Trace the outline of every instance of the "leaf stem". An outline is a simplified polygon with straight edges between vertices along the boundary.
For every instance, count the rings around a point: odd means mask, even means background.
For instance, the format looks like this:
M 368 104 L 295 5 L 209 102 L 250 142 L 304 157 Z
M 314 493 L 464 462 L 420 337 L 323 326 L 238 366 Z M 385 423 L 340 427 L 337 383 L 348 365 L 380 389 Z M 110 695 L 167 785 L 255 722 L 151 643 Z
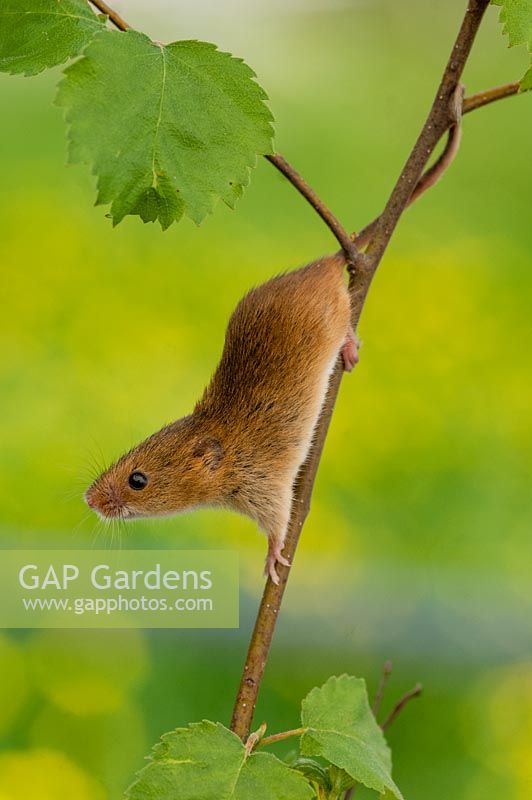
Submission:
M 256 746 L 259 747 L 272 744 L 292 737 L 300 736 L 306 733 L 309 728 L 301 727 L 300 728 L 294 729 L 287 731 L 271 735 L 267 737 L 263 738 L 258 742 Z
M 266 722 L 263 722 L 257 731 L 251 733 L 248 738 L 245 745 L 245 749 L 248 756 L 250 755 L 253 750 L 258 746 L 265 732 L 267 727 Z
M 121 16 L 102 0 L 89 0 L 89 2 L 103 14 L 109 18 L 109 19 L 119 30 L 124 31 L 128 30 L 130 27 Z

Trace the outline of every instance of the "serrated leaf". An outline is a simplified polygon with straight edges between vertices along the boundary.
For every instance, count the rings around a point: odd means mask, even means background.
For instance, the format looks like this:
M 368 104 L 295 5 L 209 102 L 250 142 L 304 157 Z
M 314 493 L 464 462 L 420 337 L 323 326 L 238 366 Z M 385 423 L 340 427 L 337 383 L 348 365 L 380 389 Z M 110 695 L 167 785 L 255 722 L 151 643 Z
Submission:
M 526 45 L 529 52 L 532 52 L 532 0 L 491 0 L 492 4 L 501 7 L 499 20 L 503 26 L 503 33 L 508 36 L 509 46 Z M 520 84 L 521 91 L 532 89 L 532 67 L 525 75 Z
M 14 74 L 34 75 L 45 69 L 62 63 L 78 55 L 102 27 L 102 21 L 91 9 L 85 0 L 0 0 L 0 70 Z
M 520 86 L 521 91 L 528 91 L 532 89 L 532 66 L 527 72 L 521 81 Z
M 370 708 L 364 680 L 345 675 L 331 678 L 321 687 L 313 689 L 302 702 L 302 725 L 308 729 L 301 739 L 301 751 L 303 755 L 320 756 L 346 772 L 356 782 L 360 782 L 382 794 L 388 790 L 399 800 L 403 797 L 391 777 L 391 755 L 383 734 Z
M 532 38 L 532 0 L 492 0 L 492 4 L 501 6 L 500 21 L 503 25 L 503 32 L 508 35 L 510 46 L 528 44 Z
M 258 155 L 272 152 L 272 115 L 265 104 L 266 95 L 254 79 L 254 73 L 245 63 L 205 42 L 179 41 L 169 45 L 156 44 L 143 34 L 133 31 L 123 33 L 107 30 L 96 37 L 86 50 L 83 58 L 67 68 L 59 88 L 58 103 L 65 108 L 69 132 L 71 162 L 90 162 L 98 179 L 98 204 L 111 204 L 112 223 L 117 224 L 127 215 L 138 214 L 145 222 L 158 220 L 164 229 L 185 213 L 198 224 L 211 212 L 218 197 L 232 208 L 247 184 Z
M 161 743 L 154 748 L 150 762 L 138 775 L 136 780 L 126 793 L 127 800 L 207 800 L 311 800 L 313 793 L 305 778 L 269 753 L 254 753 L 248 755 L 240 739 L 223 725 L 206 721 L 176 730 L 162 737 Z

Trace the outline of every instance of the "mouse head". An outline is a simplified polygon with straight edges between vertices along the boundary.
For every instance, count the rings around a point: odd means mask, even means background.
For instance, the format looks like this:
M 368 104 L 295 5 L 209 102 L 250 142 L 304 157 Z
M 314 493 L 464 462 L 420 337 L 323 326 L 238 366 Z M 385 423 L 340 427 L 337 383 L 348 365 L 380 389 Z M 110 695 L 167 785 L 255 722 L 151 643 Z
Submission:
M 102 517 L 128 519 L 140 517 L 170 515 L 198 505 L 215 504 L 220 500 L 220 483 L 224 454 L 222 444 L 216 436 L 206 435 L 203 427 L 201 434 L 196 423 L 190 416 L 172 424 L 153 435 L 119 459 L 92 484 L 85 494 L 86 503 Z

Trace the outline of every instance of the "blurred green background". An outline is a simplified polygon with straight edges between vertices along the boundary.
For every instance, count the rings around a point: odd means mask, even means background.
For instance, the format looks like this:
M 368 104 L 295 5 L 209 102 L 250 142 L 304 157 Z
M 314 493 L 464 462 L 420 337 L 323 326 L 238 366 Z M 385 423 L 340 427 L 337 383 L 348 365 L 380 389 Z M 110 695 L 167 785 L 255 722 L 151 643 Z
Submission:
M 530 205 L 532 97 L 504 101 L 466 117 L 461 155 L 441 184 L 407 213 L 380 269 L 362 320 L 363 357 L 355 373 L 344 381 L 263 687 L 255 721 L 267 720 L 270 733 L 297 725 L 300 699 L 314 685 L 342 671 L 365 677 L 374 692 L 385 658 L 394 659 L 394 671 L 384 709 L 418 680 L 426 690 L 390 730 L 397 781 L 408 800 L 528 800 L 532 795 L 531 531 L 532 527 L 531 322 L 532 290 Z M 207 510 L 174 519 L 130 524 L 120 544 L 86 512 L 81 496 L 93 470 L 163 424 L 189 411 L 217 362 L 229 313 L 249 286 L 336 248 L 325 229 L 296 193 L 265 161 L 260 163 L 236 214 L 223 207 L 199 230 L 186 220 L 167 232 L 130 218 L 113 231 L 103 209 L 93 207 L 94 181 L 84 167 L 66 168 L 63 120 L 52 102 L 59 70 L 31 79 L 4 77 L 0 82 L 1 111 L 0 251 L 2 290 L 0 384 L 0 534 L 2 547 L 229 547 L 241 553 L 241 626 L 239 631 L 13 632 L 0 633 L 0 799 L 5 800 L 117 800 L 160 732 L 205 717 L 227 723 L 262 585 L 265 543 L 249 520 Z M 129 21 L 157 39 L 204 38 L 249 60 L 268 92 L 277 122 L 277 145 L 347 223 L 359 228 L 381 209 L 424 118 L 466 2 L 426 3 L 419 0 L 329 3 L 144 2 L 116 2 Z M 469 93 L 522 76 L 526 53 L 508 50 L 497 25 L 497 9 L 490 9 L 464 79 Z

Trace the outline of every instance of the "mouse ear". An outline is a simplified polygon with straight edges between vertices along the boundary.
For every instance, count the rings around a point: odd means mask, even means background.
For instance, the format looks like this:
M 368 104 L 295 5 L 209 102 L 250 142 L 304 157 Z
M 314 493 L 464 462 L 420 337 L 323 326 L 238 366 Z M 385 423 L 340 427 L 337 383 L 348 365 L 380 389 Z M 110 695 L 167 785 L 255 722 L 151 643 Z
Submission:
M 217 439 L 213 437 L 208 437 L 199 440 L 196 444 L 193 451 L 193 456 L 202 460 L 205 467 L 212 471 L 218 469 L 222 461 L 224 455 L 224 451 L 221 442 Z

